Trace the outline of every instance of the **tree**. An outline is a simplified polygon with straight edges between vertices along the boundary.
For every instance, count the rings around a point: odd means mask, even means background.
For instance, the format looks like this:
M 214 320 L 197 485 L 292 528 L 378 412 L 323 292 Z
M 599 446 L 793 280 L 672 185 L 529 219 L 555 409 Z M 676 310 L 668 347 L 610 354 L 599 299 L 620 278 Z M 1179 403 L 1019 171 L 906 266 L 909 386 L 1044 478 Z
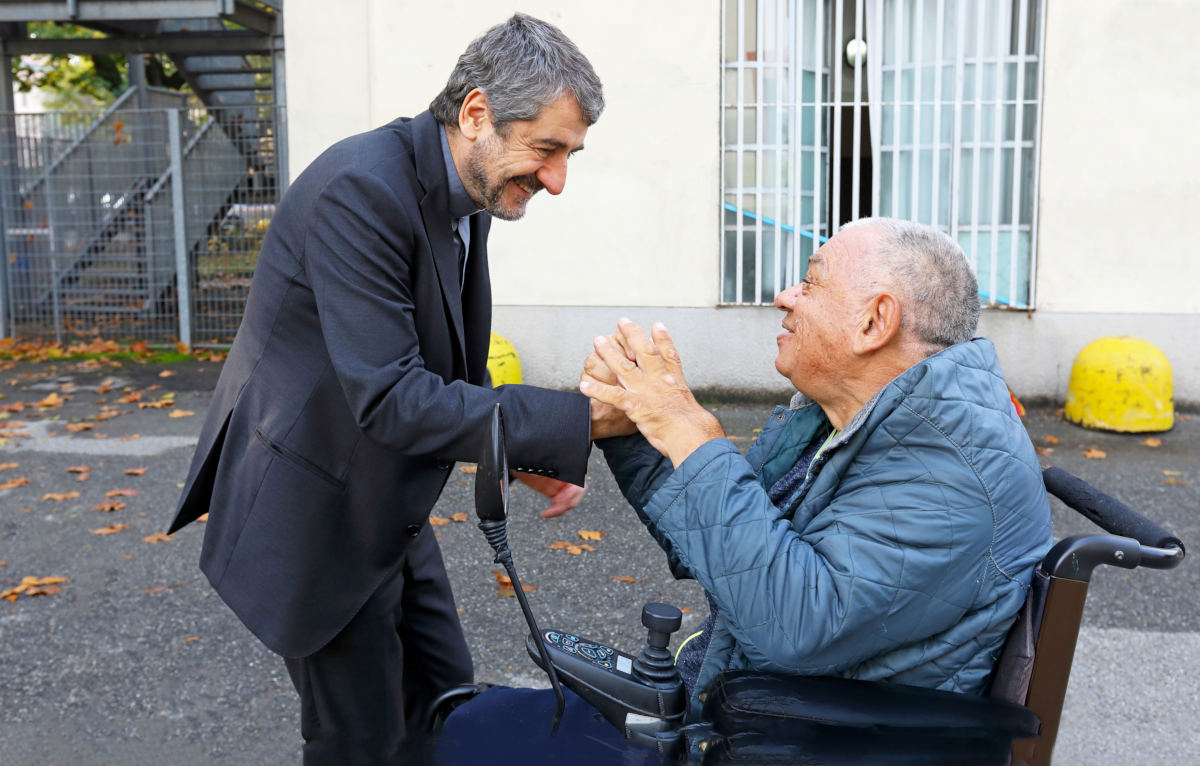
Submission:
M 13 79 L 21 93 L 39 89 L 47 94 L 45 107 L 56 110 L 97 109 L 110 105 L 129 86 L 127 57 L 122 54 L 35 54 L 12 58 Z M 52 22 L 30 22 L 27 28 L 31 39 L 103 39 L 104 33 L 86 27 Z M 147 84 L 175 89 L 186 89 L 186 83 L 169 58 L 162 54 L 147 54 L 146 59 Z

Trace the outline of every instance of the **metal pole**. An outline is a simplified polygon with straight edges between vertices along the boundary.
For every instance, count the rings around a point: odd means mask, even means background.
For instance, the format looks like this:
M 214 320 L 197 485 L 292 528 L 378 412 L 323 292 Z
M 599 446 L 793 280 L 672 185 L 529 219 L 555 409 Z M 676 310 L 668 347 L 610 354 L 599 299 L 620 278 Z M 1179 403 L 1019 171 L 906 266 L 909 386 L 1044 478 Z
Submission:
M 46 210 L 47 241 L 50 264 L 50 279 L 49 283 L 56 343 L 62 344 L 62 333 L 61 310 L 59 294 L 59 278 L 57 264 L 57 239 L 55 235 L 54 206 L 51 181 L 52 171 L 52 156 L 50 148 L 51 143 L 47 136 L 43 134 L 42 141 L 43 152 L 44 176 L 43 188 Z
M 273 45 L 271 72 L 273 91 L 273 102 L 272 111 L 274 126 L 274 146 L 276 162 L 276 201 L 281 198 L 288 186 L 289 174 L 288 140 L 286 104 L 286 62 L 284 48 Z M 277 39 L 282 40 L 281 33 Z
M 8 219 L 8 206 L 14 203 L 13 191 L 17 187 L 12 178 L 17 168 L 14 149 L 16 139 L 11 73 L 11 57 L 6 54 L 4 49 L 5 41 L 0 37 L 0 159 L 0 243 L 3 247 L 0 257 L 0 339 L 11 336 L 10 314 L 12 310 L 12 294 L 8 270 L 8 254 L 10 250 L 7 233 Z
M 179 323 L 179 340 L 190 348 L 192 344 L 190 278 L 185 227 L 184 190 L 182 171 L 183 166 L 179 109 L 166 110 L 171 170 L 171 188 L 175 253 L 176 281 Z

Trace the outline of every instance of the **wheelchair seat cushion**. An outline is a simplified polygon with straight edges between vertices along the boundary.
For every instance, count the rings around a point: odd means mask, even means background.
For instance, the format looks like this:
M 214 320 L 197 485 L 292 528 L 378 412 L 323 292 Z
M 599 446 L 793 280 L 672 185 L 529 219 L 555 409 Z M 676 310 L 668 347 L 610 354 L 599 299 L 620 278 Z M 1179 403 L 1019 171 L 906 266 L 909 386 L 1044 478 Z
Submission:
M 551 689 L 530 689 L 493 686 L 453 711 L 447 718 L 436 742 L 433 766 L 476 766 L 480 764 L 548 764 L 569 763 L 573 766 L 607 766 L 615 763 L 624 766 L 656 766 L 667 763 L 658 753 L 629 742 L 590 705 L 568 689 L 563 688 L 566 704 L 562 720 L 554 734 L 550 730 L 555 707 L 555 697 Z

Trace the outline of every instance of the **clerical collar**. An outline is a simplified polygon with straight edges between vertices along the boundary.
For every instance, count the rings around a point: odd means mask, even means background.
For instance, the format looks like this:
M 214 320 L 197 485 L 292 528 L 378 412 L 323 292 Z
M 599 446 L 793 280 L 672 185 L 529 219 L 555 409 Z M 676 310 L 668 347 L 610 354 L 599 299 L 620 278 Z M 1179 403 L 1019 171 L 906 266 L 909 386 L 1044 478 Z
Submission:
M 470 197 L 464 187 L 454 162 L 449 146 L 446 127 L 442 124 L 439 131 L 449 187 L 449 210 L 452 217 L 456 219 L 471 215 L 481 210 L 478 206 Z

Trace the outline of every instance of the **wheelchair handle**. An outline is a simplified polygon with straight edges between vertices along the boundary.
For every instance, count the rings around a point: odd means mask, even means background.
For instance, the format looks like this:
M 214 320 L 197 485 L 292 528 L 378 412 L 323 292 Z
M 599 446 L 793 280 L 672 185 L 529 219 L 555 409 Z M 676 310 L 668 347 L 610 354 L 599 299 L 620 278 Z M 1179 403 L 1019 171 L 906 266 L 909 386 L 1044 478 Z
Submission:
M 1168 533 L 1157 524 L 1116 499 L 1083 480 L 1057 467 L 1043 469 L 1043 478 L 1047 491 L 1060 499 L 1064 504 L 1083 515 L 1109 533 L 1122 537 L 1131 538 L 1151 551 L 1145 558 L 1155 561 L 1175 555 L 1182 559 L 1184 552 L 1183 542 L 1177 537 Z M 1179 554 L 1166 554 L 1162 552 L 1177 547 Z M 1142 565 L 1157 568 L 1165 568 L 1145 561 Z
M 1181 545 L 1164 548 L 1142 545 L 1136 540 L 1126 537 L 1111 535 L 1078 535 L 1063 539 L 1053 546 L 1044 558 L 1040 566 L 1050 576 L 1089 583 L 1093 570 L 1100 565 L 1105 564 L 1133 570 L 1139 566 L 1157 569 L 1169 569 L 1175 567 L 1183 560 L 1185 553 Z

